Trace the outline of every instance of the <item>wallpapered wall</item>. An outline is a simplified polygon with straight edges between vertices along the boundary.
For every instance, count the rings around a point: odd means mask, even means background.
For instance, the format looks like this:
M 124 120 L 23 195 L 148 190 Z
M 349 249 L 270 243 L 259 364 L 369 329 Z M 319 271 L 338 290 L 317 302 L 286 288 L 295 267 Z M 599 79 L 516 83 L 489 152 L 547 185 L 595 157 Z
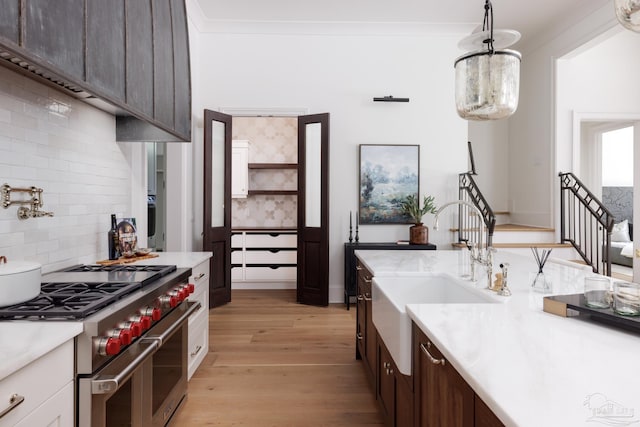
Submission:
M 611 212 L 614 215 L 616 223 L 626 219 L 631 223 L 633 223 L 633 187 L 602 187 L 602 198 L 603 203 Z
M 297 163 L 297 117 L 234 117 L 232 124 L 232 139 L 249 140 L 249 163 Z M 297 197 L 293 195 L 251 195 L 244 199 L 232 199 L 232 227 L 296 228 L 297 222 Z M 249 189 L 276 190 L 297 190 L 297 171 L 288 169 L 280 170 L 267 170 L 250 170 L 249 179 Z

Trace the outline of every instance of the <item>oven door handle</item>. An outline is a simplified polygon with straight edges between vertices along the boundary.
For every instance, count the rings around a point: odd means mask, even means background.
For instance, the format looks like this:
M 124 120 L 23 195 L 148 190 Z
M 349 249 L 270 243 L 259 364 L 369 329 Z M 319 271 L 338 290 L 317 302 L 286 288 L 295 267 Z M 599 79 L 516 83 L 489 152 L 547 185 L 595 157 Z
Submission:
M 122 384 L 124 384 L 140 365 L 144 362 L 159 348 L 159 342 L 150 342 L 144 343 L 145 347 L 138 355 L 122 369 L 114 374 L 99 374 L 91 379 L 91 388 L 92 394 L 107 394 L 112 393 L 118 390 Z M 139 345 L 143 345 L 142 341 Z
M 162 346 L 164 342 L 187 321 L 189 317 L 201 307 L 200 303 L 196 301 L 186 301 L 186 304 L 178 307 L 164 319 L 162 319 L 162 325 L 167 324 L 170 325 L 157 334 L 153 329 L 143 337 L 142 342 L 154 341 L 158 343 L 158 347 Z M 161 325 L 157 325 L 159 328 Z

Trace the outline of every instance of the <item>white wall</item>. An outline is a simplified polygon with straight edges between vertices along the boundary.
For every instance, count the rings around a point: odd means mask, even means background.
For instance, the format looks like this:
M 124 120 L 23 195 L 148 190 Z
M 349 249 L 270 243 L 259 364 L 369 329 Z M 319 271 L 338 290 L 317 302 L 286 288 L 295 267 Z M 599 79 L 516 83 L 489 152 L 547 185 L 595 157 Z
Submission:
M 521 72 L 520 104 L 517 111 L 509 120 L 509 190 L 511 219 L 515 223 L 543 226 L 556 226 L 555 221 L 558 199 L 558 171 L 572 171 L 572 147 L 571 132 L 567 132 L 566 123 L 573 123 L 569 110 L 563 107 L 559 99 L 556 112 L 556 101 L 555 60 L 584 45 L 616 25 L 611 5 L 607 4 L 591 13 L 578 22 L 572 22 L 541 34 L 541 43 L 532 42 L 524 49 Z
M 475 167 L 477 174 L 474 178 L 478 186 L 494 212 L 509 211 L 509 167 L 508 163 L 510 147 L 509 142 L 509 123 L 508 119 L 493 121 L 468 121 L 468 127 L 469 139 L 472 143 Z
M 330 301 L 341 301 L 343 288 L 343 244 L 348 238 L 349 211 L 356 211 L 358 204 L 358 144 L 421 144 L 420 191 L 424 194 L 432 194 L 440 204 L 457 198 L 457 174 L 467 170 L 467 124 L 456 115 L 454 100 L 454 74 L 453 61 L 459 53 L 456 46 L 462 34 L 366 35 L 354 33 L 316 34 L 310 29 L 306 34 L 192 33 L 192 57 L 198 57 L 198 65 L 194 72 L 194 113 L 199 127 L 194 137 L 197 145 L 201 145 L 203 109 L 240 108 L 306 108 L 312 113 L 327 112 L 331 113 L 330 136 Z M 360 239 L 364 242 L 408 239 L 408 226 L 361 226 Z M 430 240 L 444 248 L 452 238 L 448 232 L 431 230 Z M 387 95 L 412 98 L 409 103 L 373 103 L 372 97 Z M 193 236 L 198 236 L 202 229 L 202 209 L 195 203 L 196 217 Z M 202 194 L 202 178 L 195 178 L 194 195 Z M 443 216 L 443 231 L 453 215 L 453 208 L 451 214 Z
M 44 210 L 54 212 L 55 217 L 18 220 L 16 212 L 18 207 L 0 208 L 0 255 L 6 255 L 9 260 L 31 260 L 41 263 L 45 272 L 76 263 L 90 263 L 107 258 L 107 232 L 110 227 L 110 214 L 115 213 L 121 216 L 135 216 L 146 215 L 146 198 L 134 202 L 141 191 L 146 196 L 146 171 L 139 170 L 144 158 L 144 144 L 119 144 L 115 142 L 115 120 L 113 116 L 0 66 L 0 185 L 6 183 L 13 187 L 43 187 Z M 146 218 L 139 224 L 143 229 L 139 235 L 140 242 L 146 242 Z M 24 197 L 16 193 L 13 197 Z

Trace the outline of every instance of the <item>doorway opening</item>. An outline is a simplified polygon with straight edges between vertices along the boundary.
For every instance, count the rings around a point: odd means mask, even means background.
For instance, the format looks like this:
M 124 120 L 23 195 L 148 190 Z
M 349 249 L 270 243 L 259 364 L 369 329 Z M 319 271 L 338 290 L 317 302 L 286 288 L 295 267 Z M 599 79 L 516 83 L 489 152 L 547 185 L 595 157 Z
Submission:
M 626 280 L 633 280 L 633 239 L 634 205 L 634 124 L 630 122 L 609 120 L 603 121 L 592 120 L 581 122 L 581 134 L 580 161 L 583 181 L 602 202 L 615 218 L 614 229 L 611 236 L 611 248 L 612 276 Z
M 233 115 L 232 120 L 232 156 L 231 169 L 232 189 L 231 224 L 232 232 L 231 249 L 232 253 L 231 266 L 232 289 L 296 289 L 297 264 L 298 162 L 298 116 L 241 116 Z

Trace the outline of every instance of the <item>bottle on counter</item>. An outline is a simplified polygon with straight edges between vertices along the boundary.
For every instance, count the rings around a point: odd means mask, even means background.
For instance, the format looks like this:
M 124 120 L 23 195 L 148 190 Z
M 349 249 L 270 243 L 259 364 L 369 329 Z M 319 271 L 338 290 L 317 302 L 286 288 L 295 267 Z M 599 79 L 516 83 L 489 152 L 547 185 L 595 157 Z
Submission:
M 108 250 L 109 260 L 114 260 L 118 259 L 119 255 L 117 248 L 118 240 L 117 226 L 116 219 L 116 215 L 112 213 L 111 218 L 111 228 L 108 233 Z

